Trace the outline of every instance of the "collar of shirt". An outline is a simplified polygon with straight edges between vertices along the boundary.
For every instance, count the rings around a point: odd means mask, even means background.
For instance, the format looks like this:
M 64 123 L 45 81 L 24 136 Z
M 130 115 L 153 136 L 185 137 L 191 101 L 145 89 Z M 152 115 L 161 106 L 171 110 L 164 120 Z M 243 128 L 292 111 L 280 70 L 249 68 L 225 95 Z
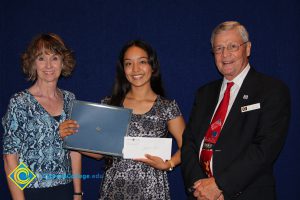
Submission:
M 230 100 L 234 100 L 244 80 L 250 69 L 250 64 L 248 63 L 247 65 L 240 74 L 231 81 L 230 81 L 225 78 L 223 78 L 223 80 L 220 93 L 219 100 L 220 101 L 222 99 L 227 86 L 227 83 L 230 82 L 234 82 L 234 84 L 231 89 L 231 96 Z

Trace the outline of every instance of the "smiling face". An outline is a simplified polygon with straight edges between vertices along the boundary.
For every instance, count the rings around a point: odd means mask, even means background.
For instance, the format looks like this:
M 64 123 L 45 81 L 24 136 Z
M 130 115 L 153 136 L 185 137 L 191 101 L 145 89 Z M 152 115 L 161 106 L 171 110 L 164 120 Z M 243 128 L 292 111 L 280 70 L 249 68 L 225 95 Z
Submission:
M 36 67 L 37 76 L 37 80 L 39 81 L 50 82 L 57 82 L 59 77 L 60 77 L 62 69 L 62 58 L 60 55 L 54 54 L 50 52 L 43 50 L 37 57 L 34 62 L 34 66 Z
M 150 85 L 150 81 L 152 73 L 152 68 L 148 61 L 149 58 L 146 52 L 142 49 L 138 47 L 134 46 L 128 48 L 124 55 L 124 58 L 123 63 L 125 75 L 128 81 L 131 85 L 131 87 L 140 87 L 144 86 L 151 87 Z
M 251 43 L 249 42 L 245 43 L 245 44 L 240 46 L 238 50 L 233 52 L 229 52 L 226 47 L 230 44 L 234 43 L 238 44 L 242 44 L 245 42 L 242 38 L 240 33 L 236 29 L 233 29 L 229 30 L 223 31 L 215 35 L 215 37 L 213 41 L 214 47 L 219 47 L 217 46 L 225 47 L 223 51 L 222 52 L 218 54 L 214 54 L 215 62 L 218 69 L 223 76 L 228 80 L 232 80 L 241 73 L 243 69 L 247 66 L 248 62 L 248 58 L 250 55 L 251 47 Z

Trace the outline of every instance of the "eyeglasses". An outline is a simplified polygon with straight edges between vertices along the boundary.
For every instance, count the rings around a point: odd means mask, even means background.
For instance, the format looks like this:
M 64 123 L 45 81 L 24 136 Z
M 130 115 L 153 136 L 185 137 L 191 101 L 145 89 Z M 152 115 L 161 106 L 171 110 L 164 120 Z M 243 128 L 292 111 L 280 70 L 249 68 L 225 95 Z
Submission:
M 218 54 L 223 53 L 223 52 L 226 47 L 227 51 L 232 52 L 238 51 L 240 46 L 241 46 L 247 43 L 248 41 L 245 42 L 241 44 L 233 43 L 228 44 L 227 47 L 221 46 L 219 46 L 213 47 L 212 51 L 214 54 Z

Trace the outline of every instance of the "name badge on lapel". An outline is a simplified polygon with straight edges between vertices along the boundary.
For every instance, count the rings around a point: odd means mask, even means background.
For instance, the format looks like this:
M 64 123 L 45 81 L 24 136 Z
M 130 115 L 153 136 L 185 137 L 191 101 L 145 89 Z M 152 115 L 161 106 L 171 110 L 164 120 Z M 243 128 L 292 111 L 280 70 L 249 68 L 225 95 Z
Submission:
M 253 104 L 241 107 L 241 112 L 243 112 L 241 113 L 250 111 L 260 109 L 260 103 L 255 103 L 257 104 Z

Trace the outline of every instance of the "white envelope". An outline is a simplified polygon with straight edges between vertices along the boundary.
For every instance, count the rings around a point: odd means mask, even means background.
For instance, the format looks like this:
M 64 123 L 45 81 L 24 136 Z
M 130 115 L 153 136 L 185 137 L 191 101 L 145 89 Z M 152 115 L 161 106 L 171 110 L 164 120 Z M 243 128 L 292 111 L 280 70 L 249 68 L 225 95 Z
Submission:
M 124 139 L 123 158 L 127 159 L 140 158 L 145 158 L 144 155 L 147 154 L 160 157 L 164 160 L 170 160 L 171 156 L 172 140 L 171 138 L 160 138 L 140 137 L 124 137 Z

